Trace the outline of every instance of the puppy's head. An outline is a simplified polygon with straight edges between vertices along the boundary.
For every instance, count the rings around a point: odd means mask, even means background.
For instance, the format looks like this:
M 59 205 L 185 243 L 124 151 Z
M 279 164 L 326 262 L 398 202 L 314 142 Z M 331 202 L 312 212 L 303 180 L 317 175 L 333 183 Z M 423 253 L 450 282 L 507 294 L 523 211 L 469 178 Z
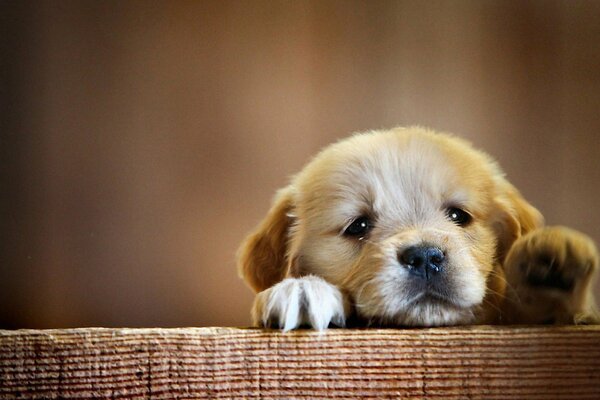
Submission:
M 267 217 L 242 245 L 239 255 L 240 272 L 256 291 L 264 290 L 287 276 L 318 275 L 342 289 L 351 299 L 359 317 L 381 324 L 427 326 L 469 323 L 483 306 L 485 296 L 498 291 L 496 267 L 514 240 L 541 223 L 541 215 L 504 179 L 500 170 L 490 158 L 460 139 L 418 128 L 409 128 L 360 134 L 326 148 L 293 179 L 291 185 L 281 191 Z

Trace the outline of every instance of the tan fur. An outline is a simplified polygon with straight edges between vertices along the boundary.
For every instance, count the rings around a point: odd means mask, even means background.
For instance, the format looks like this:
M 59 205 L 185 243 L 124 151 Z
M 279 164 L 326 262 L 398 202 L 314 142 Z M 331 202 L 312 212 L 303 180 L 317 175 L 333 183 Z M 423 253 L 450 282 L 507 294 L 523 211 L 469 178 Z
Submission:
M 516 241 L 509 252 L 505 265 L 507 279 L 509 286 L 506 296 L 505 318 L 507 323 L 554 323 L 561 324 L 584 323 L 600 323 L 600 318 L 592 292 L 592 284 L 597 274 L 599 261 L 596 246 L 587 236 L 568 228 L 557 226 L 534 231 Z M 531 274 L 538 276 L 547 276 L 553 273 L 557 273 L 568 282 L 572 282 L 571 295 L 565 295 L 564 291 L 556 288 L 538 287 L 528 284 L 526 277 Z
M 543 218 L 504 177 L 503 173 L 491 158 L 462 139 L 416 127 L 356 135 L 323 149 L 278 195 L 266 218 L 244 242 L 239 250 L 239 267 L 241 274 L 258 293 L 253 310 L 255 322 L 260 325 L 273 324 L 290 330 L 304 324 L 323 330 L 331 322 L 341 325 L 352 314 L 364 323 L 379 325 L 431 326 L 476 323 L 498 323 L 506 320 L 505 302 L 506 280 L 502 264 L 514 243 L 524 236 L 542 232 Z M 445 258 L 442 288 L 420 291 L 399 257 L 407 248 L 428 244 L 443 251 Z M 373 229 L 363 238 L 348 237 L 344 232 L 348 225 L 359 216 L 366 216 L 373 221 Z M 448 207 L 460 207 L 473 217 L 469 224 L 461 227 L 448 219 Z M 575 313 L 589 315 L 589 310 L 575 310 L 583 301 L 572 307 Z M 589 286 L 582 285 L 583 290 L 589 292 Z M 509 307 L 520 307 L 514 301 Z
M 288 274 L 290 267 L 290 260 L 287 255 L 288 237 L 289 228 L 292 220 L 290 214 L 293 208 L 292 194 L 290 190 L 282 190 L 277 196 L 271 209 L 265 218 L 253 233 L 248 236 L 242 244 L 238 252 L 238 259 L 239 271 L 248 284 L 257 292 L 267 289 L 283 279 Z

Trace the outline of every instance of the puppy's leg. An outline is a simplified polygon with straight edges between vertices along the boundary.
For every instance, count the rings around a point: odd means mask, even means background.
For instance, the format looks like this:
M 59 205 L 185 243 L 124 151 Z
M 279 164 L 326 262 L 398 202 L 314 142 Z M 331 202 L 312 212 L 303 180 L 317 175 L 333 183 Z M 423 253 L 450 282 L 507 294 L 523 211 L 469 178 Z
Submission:
M 340 327 L 344 327 L 349 308 L 349 303 L 339 289 L 320 278 L 315 276 L 305 276 L 307 277 L 285 279 L 272 287 L 257 294 L 253 305 L 252 314 L 254 324 L 260 326 L 281 328 L 286 331 L 303 326 L 309 326 L 317 330 L 326 329 L 330 323 Z
M 505 266 L 507 281 L 507 297 L 505 305 L 505 318 L 508 323 L 536 324 L 541 323 L 568 324 L 591 324 L 600 323 L 600 318 L 595 303 L 592 290 L 594 279 L 598 269 L 598 252 L 590 238 L 576 231 L 562 227 L 549 227 L 535 230 L 517 240 L 513 245 L 506 259 Z

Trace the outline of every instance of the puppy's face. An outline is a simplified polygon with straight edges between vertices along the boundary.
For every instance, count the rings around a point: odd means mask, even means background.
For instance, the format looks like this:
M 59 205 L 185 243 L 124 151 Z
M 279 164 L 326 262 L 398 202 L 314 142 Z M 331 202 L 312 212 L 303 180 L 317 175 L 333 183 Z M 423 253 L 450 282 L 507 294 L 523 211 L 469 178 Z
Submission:
M 456 138 L 412 128 L 358 135 L 325 149 L 299 174 L 281 196 L 269 216 L 258 234 L 276 253 L 283 270 L 290 275 L 318 275 L 342 289 L 350 298 L 359 316 L 375 323 L 422 326 L 471 323 L 481 307 L 495 277 L 497 261 L 527 224 L 536 225 L 541 218 L 502 177 L 496 165 L 484 154 L 474 150 L 466 143 Z M 264 289 L 251 275 L 259 269 L 246 267 L 246 276 L 258 291 Z M 280 226 L 285 233 L 285 238 L 276 238 L 264 232 L 277 231 L 273 226 Z M 263 286 L 268 286 L 269 279 L 263 275 Z M 274 257 L 262 254 L 263 262 Z M 250 245 L 253 253 L 258 247 Z

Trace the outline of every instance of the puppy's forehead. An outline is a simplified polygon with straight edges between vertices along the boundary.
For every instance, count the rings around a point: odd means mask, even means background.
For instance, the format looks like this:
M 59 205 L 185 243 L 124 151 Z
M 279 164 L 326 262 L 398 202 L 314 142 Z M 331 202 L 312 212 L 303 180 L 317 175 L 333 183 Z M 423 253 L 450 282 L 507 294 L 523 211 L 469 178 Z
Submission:
M 418 128 L 411 128 L 380 132 L 375 132 L 358 135 L 327 148 L 310 163 L 298 178 L 297 186 L 303 202 L 311 209 L 335 208 L 337 214 L 351 217 L 357 213 L 373 211 L 384 214 L 400 214 L 408 211 L 426 213 L 431 209 L 438 209 L 442 206 L 459 206 L 478 211 L 489 203 L 493 185 L 492 181 L 495 165 L 486 155 L 475 150 L 465 141 L 443 134 L 437 134 Z

